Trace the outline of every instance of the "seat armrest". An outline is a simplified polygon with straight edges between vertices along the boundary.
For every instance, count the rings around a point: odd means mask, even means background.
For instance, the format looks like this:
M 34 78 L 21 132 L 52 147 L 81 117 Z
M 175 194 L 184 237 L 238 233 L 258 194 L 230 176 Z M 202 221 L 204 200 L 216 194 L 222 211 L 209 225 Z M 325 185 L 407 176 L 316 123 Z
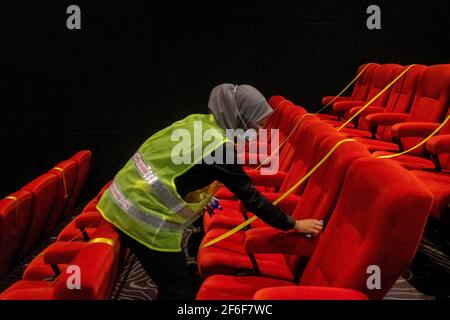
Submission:
M 392 126 L 398 123 L 405 122 L 407 121 L 408 115 L 409 114 L 403 113 L 374 113 L 376 114 L 371 114 L 366 116 L 365 118 L 369 125 L 371 129 L 375 129 L 379 126 Z
M 392 126 L 391 131 L 392 135 L 399 138 L 410 137 L 425 137 L 429 135 L 439 127 L 439 123 L 415 122 L 405 122 L 403 123 L 399 123 Z
M 426 150 L 433 154 L 435 154 L 450 153 L 450 134 L 445 134 L 447 135 L 441 135 L 435 136 L 428 140 L 425 146 Z
M 335 100 L 332 102 L 334 103 L 342 101 L 350 101 L 352 98 L 349 96 L 340 96 L 335 99 L 335 96 L 327 96 L 323 97 L 321 102 L 322 104 L 322 106 L 324 106 L 331 102 L 334 98 Z
M 97 227 L 98 225 L 102 220 L 103 219 L 101 215 L 97 212 L 86 212 L 79 215 L 79 216 L 75 218 L 75 227 L 79 229 L 84 229 L 88 227 Z
M 333 104 L 333 112 L 336 114 L 343 116 L 347 113 L 346 112 L 354 107 L 359 107 L 363 106 L 366 102 L 362 101 L 341 101 L 343 102 L 338 102 Z
M 358 117 L 362 117 L 366 116 L 370 114 L 379 113 L 384 113 L 385 111 L 385 109 L 381 107 L 373 106 L 369 106 L 361 112 L 358 116 Z M 354 107 L 349 110 L 347 114 L 347 117 L 350 118 L 362 108 L 362 106 L 357 106 L 359 107 Z
M 318 243 L 320 236 L 308 238 L 305 234 L 301 234 L 295 231 L 282 231 L 269 227 L 262 227 L 248 230 L 245 234 L 244 246 L 248 254 L 263 253 L 274 253 L 292 255 L 304 257 L 310 257 Z
M 72 262 L 72 261 L 80 251 L 89 244 L 85 242 L 56 242 L 46 249 L 43 254 L 44 256 L 44 263 L 49 265 L 54 264 L 68 264 Z

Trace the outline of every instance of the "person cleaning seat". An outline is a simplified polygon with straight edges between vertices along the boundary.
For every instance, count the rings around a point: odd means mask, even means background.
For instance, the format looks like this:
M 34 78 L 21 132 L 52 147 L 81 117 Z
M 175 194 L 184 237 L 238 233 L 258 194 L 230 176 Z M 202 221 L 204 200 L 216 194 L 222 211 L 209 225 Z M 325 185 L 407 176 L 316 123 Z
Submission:
M 274 205 L 253 187 L 251 179 L 236 160 L 235 137 L 231 133 L 261 127 L 273 111 L 262 94 L 251 85 L 220 84 L 211 91 L 208 104 L 210 114 L 193 114 L 156 133 L 143 143 L 137 151 L 114 178 L 112 183 L 100 200 L 97 206 L 103 217 L 114 225 L 121 231 L 124 244 L 129 247 L 158 287 L 158 300 L 194 299 L 195 293 L 187 268 L 186 260 L 181 245 L 183 230 L 201 216 L 221 182 L 242 202 L 245 207 L 271 226 L 285 231 L 293 229 L 298 232 L 316 235 L 322 230 L 320 221 L 309 219 L 296 221 L 290 216 Z M 197 134 L 200 125 L 204 134 L 202 139 L 187 139 L 180 149 L 180 138 L 187 133 L 191 138 Z

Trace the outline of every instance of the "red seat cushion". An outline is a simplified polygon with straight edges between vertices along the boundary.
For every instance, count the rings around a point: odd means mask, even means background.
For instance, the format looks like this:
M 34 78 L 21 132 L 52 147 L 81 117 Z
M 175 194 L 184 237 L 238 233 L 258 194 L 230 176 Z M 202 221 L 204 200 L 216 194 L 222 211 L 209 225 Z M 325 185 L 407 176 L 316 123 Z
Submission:
M 201 288 L 196 297 L 197 300 L 247 300 L 252 299 L 253 296 L 258 290 L 269 287 L 288 286 L 294 286 L 295 284 L 289 281 L 260 277 L 245 277 L 233 276 L 217 275 L 209 278 L 203 283 Z
M 449 213 L 450 195 L 450 173 L 441 173 L 422 171 L 412 171 L 414 174 L 416 176 L 429 188 L 433 195 L 433 204 L 431 212 L 433 216 L 437 219 L 442 221 L 449 218 L 444 216 Z
M 58 178 L 52 174 L 44 174 L 26 185 L 23 189 L 33 194 L 32 211 L 32 216 L 27 233 L 27 235 L 21 251 L 21 256 L 28 254 L 38 243 L 44 231 L 45 224 L 53 209 L 56 197 L 58 186 Z
M 29 223 L 31 219 L 32 209 L 32 195 L 29 191 L 20 190 L 1 200 L 0 201 L 0 278 L 7 273 L 10 268 L 19 258 L 18 254 L 27 233 Z
M 433 162 L 430 160 L 422 157 L 406 154 L 392 158 L 390 159 L 397 162 L 405 168 L 409 170 L 434 169 L 433 168 L 435 167 Z M 382 151 L 378 151 L 371 154 L 375 157 L 390 155 L 395 154 L 392 152 Z

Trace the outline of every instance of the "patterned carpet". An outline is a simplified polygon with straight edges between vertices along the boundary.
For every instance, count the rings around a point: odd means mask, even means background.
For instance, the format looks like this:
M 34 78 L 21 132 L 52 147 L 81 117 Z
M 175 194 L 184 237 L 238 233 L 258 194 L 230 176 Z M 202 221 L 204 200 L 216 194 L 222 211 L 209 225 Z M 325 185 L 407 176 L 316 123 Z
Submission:
M 156 299 L 157 293 L 157 289 L 155 285 L 145 272 L 137 259 L 131 254 L 126 261 L 111 298 L 115 300 L 152 300 Z M 433 290 L 429 287 L 437 287 L 441 286 L 445 296 L 440 295 L 440 298 L 449 298 L 448 293 L 449 284 L 448 279 L 448 274 L 439 274 L 439 279 L 431 280 L 427 277 L 422 279 L 420 287 L 422 292 L 418 291 L 413 285 L 416 281 L 418 277 L 412 271 L 407 270 L 385 297 L 386 300 L 430 300 L 435 299 Z M 20 280 L 25 269 L 29 262 L 50 244 L 56 240 L 56 236 L 65 225 L 70 222 L 70 219 L 60 225 L 51 237 L 40 244 L 27 258 L 22 261 L 8 274 L 0 281 L 0 292 L 7 288 L 16 281 Z M 450 266 L 450 261 L 449 257 L 434 246 L 430 241 L 423 240 L 417 255 L 423 259 L 424 251 L 428 256 L 431 252 L 441 264 L 446 266 Z M 189 255 L 186 245 L 190 237 L 194 235 L 198 235 L 200 231 L 198 228 L 192 227 L 186 230 L 183 241 L 184 251 L 186 255 L 189 269 L 192 273 L 195 280 L 200 281 L 197 274 L 197 267 L 195 258 Z M 420 266 L 424 264 L 422 260 Z M 443 277 L 447 278 L 443 282 Z

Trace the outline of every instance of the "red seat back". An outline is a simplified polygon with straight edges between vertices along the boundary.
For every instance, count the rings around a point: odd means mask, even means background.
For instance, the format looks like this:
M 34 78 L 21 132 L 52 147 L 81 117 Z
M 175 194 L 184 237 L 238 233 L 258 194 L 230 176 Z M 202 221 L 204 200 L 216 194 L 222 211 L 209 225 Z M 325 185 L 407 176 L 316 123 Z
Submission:
M 369 101 L 382 91 L 397 75 L 399 75 L 403 68 L 403 67 L 397 64 L 385 64 L 381 65 L 374 66 L 372 81 L 365 101 Z M 390 89 L 388 89 L 371 104 L 373 106 L 385 107 L 388 98 L 390 93 Z
M 334 208 L 344 181 L 345 176 L 351 163 L 356 159 L 370 156 L 370 154 L 364 146 L 356 142 L 345 142 L 339 146 L 327 160 L 311 175 L 300 200 L 292 216 L 297 220 L 309 219 L 324 220 L 326 225 L 330 215 Z M 344 139 L 337 133 L 335 135 L 324 139 L 317 150 L 317 155 L 314 160 L 316 164 L 338 143 Z M 299 260 L 296 256 L 285 256 L 286 260 L 293 274 L 298 274 L 297 267 Z
M 90 170 L 91 162 L 91 152 L 87 150 L 82 150 L 70 158 L 70 160 L 75 161 L 78 165 L 78 171 L 77 178 L 72 196 L 65 211 L 65 215 L 63 218 L 71 215 L 75 206 L 76 205 L 81 191 L 86 182 Z
M 365 100 L 370 89 L 374 74 L 375 69 L 380 65 L 373 63 L 368 66 L 364 72 L 364 73 L 355 83 L 353 91 L 351 96 L 352 100 L 357 101 L 363 101 Z M 357 71 L 357 74 L 362 71 L 366 64 L 360 66 Z
M 49 235 L 53 231 L 60 221 L 63 216 L 65 217 L 68 212 L 68 204 L 70 200 L 73 195 L 77 179 L 78 173 L 78 165 L 75 161 L 71 160 L 67 160 L 60 163 L 53 168 L 48 173 L 53 174 L 58 178 L 58 187 L 55 200 L 55 204 L 44 229 L 44 236 Z
M 15 262 L 17 262 L 17 254 L 20 249 L 27 232 L 29 222 L 31 218 L 32 204 L 32 195 L 29 191 L 20 190 L 1 200 L 0 203 L 0 279 L 4 276 Z
M 391 92 L 385 106 L 386 112 L 406 113 L 409 112 L 411 105 L 415 92 L 418 80 L 423 72 L 428 68 L 423 65 L 415 65 L 404 74 L 392 87 Z M 392 137 L 390 127 L 383 126 L 379 126 L 376 133 L 380 136 L 382 140 L 389 141 Z M 361 118 L 363 123 L 365 118 Z
M 319 119 L 314 116 L 306 116 L 301 123 L 298 131 L 293 143 L 296 149 L 293 158 L 292 164 L 289 169 L 288 174 L 280 188 L 280 191 L 286 191 L 291 187 L 315 165 L 319 159 L 317 150 L 323 140 L 331 136 L 336 136 L 337 134 L 336 129 L 321 121 L 316 121 Z M 301 186 L 294 191 L 294 194 L 302 194 L 307 182 L 304 182 Z
M 372 299 L 381 299 L 392 286 L 411 261 L 417 249 L 432 204 L 432 196 L 425 186 L 413 175 L 393 161 L 366 158 L 356 160 L 352 163 L 346 177 L 338 202 L 328 225 L 301 278 L 300 285 L 337 287 L 359 290 Z M 366 284 L 373 266 L 381 271 L 379 289 L 370 290 Z
M 49 174 L 47 173 L 35 179 L 22 188 L 24 190 L 30 192 L 32 195 L 32 214 L 28 228 L 25 240 L 23 244 L 20 256 L 22 257 L 28 254 L 38 243 L 43 233 L 44 227 L 54 207 L 58 185 L 58 178 L 53 174 Z
M 407 120 L 407 122 L 442 122 L 447 111 L 450 101 L 450 64 L 445 65 L 434 65 L 424 70 L 418 81 L 415 94 Z M 402 140 L 404 148 L 407 149 L 417 144 L 422 138 L 406 138 Z M 423 148 L 419 148 L 411 152 L 411 154 L 421 155 L 423 151 Z

